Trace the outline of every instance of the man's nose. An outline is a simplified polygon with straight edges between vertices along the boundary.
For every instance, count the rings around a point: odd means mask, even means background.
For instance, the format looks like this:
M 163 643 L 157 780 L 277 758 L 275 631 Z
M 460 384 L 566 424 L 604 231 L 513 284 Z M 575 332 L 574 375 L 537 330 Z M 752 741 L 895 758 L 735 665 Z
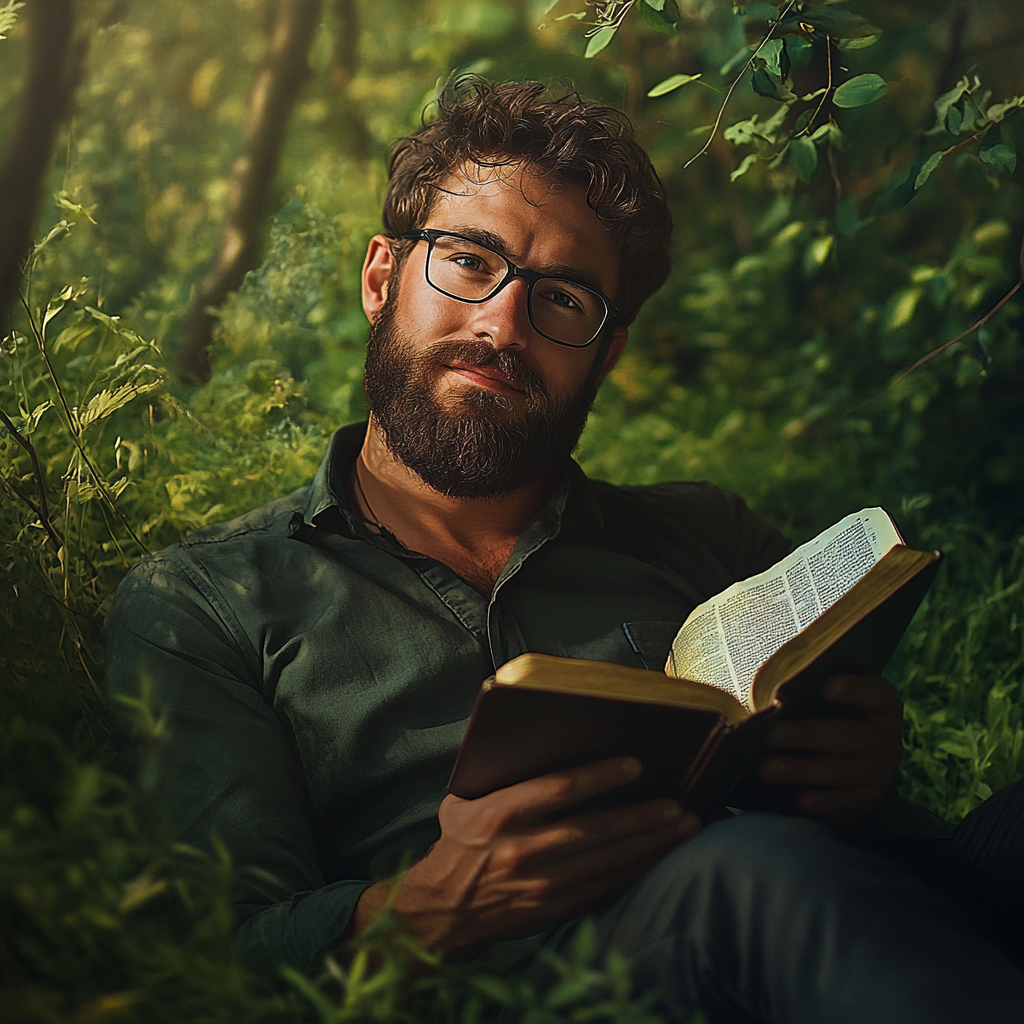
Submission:
M 472 312 L 469 326 L 477 337 L 488 340 L 497 349 L 521 349 L 525 347 L 533 333 L 528 311 L 528 286 L 526 281 L 517 277 L 512 280 L 494 296 L 485 302 L 471 306 Z

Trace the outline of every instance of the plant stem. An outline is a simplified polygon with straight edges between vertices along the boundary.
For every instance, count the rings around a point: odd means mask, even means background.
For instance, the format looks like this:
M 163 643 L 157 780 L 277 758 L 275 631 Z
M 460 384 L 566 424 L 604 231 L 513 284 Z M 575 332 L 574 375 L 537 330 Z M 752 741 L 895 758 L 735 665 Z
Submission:
M 716 135 L 728 103 L 734 91 L 760 51 L 771 38 L 779 24 L 789 11 L 796 0 L 790 0 L 789 5 L 778 15 L 778 20 L 774 21 L 768 32 L 757 48 L 750 56 L 740 73 L 732 83 L 719 110 L 710 135 L 704 146 L 682 166 L 684 170 L 708 151 Z
M 34 447 L 28 439 L 20 433 L 6 413 L 0 410 L 0 420 L 15 440 L 28 454 L 32 463 L 34 480 L 39 499 L 38 507 L 29 498 L 19 494 L 33 509 L 39 517 L 41 525 L 58 553 L 62 546 L 62 542 L 50 520 L 43 476 Z
M 131 537 L 143 552 L 148 552 L 148 548 L 141 540 L 118 508 L 114 500 L 107 490 L 105 483 L 98 471 L 91 461 L 82 444 L 79 432 L 75 428 L 75 419 L 47 352 L 43 333 L 35 321 L 25 297 L 19 293 L 20 298 L 49 376 L 60 401 L 69 433 L 83 461 L 89 470 L 101 495 Z

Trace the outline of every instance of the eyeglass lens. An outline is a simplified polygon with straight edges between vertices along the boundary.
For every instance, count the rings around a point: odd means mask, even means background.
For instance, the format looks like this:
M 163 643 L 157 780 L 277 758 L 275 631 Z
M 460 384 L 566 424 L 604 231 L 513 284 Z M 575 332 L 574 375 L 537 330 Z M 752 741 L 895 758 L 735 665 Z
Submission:
M 582 286 L 560 278 L 541 278 L 535 282 L 531 291 L 530 314 L 533 325 L 542 334 L 567 345 L 584 346 L 593 339 L 601 327 L 606 314 L 604 302 L 598 294 Z M 455 297 L 471 301 L 485 300 L 496 290 L 505 278 L 508 268 L 504 259 L 492 250 L 459 237 L 440 236 L 433 242 L 427 267 L 428 280 L 437 287 Z

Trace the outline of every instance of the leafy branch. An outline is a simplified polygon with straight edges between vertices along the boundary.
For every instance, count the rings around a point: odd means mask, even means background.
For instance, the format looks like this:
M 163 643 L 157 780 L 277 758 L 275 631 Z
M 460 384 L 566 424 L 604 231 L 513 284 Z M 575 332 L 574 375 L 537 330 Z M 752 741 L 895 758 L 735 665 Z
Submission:
M 889 391 L 912 373 L 949 349 L 967 338 L 991 320 L 994 316 L 1024 285 L 1024 239 L 1022 241 L 1018 264 L 1020 277 L 1016 283 L 987 313 L 955 337 L 939 346 L 918 359 L 893 378 L 888 385 L 869 398 L 847 410 L 843 416 L 849 416 Z
M 81 440 L 81 429 L 76 427 L 76 417 L 69 404 L 46 347 L 45 332 L 47 324 L 63 307 L 65 301 L 72 296 L 70 285 L 61 295 L 56 309 L 53 302 L 49 304 L 41 324 L 37 323 L 25 295 L 19 292 L 19 297 L 51 383 L 57 395 L 64 417 L 67 429 L 82 462 L 87 468 L 100 495 L 131 538 L 143 552 L 148 552 L 148 548 L 124 516 L 110 492 L 102 475 L 92 462 Z
M 63 543 L 50 519 L 44 479 L 34 446 L 15 426 L 11 419 L 4 411 L 0 409 L 0 420 L 13 438 L 28 454 L 32 464 L 33 476 L 39 500 L 38 505 L 18 490 L 13 491 L 20 499 L 30 506 L 38 517 L 42 526 L 58 554 Z
M 791 0 L 777 20 L 772 22 L 768 31 L 764 38 L 748 59 L 740 73 L 731 84 L 720 107 L 708 139 L 702 148 L 682 165 L 686 169 L 709 150 L 720 126 L 726 108 L 735 90 L 745 75 L 753 66 L 760 53 L 771 39 L 784 18 L 792 8 L 796 0 Z

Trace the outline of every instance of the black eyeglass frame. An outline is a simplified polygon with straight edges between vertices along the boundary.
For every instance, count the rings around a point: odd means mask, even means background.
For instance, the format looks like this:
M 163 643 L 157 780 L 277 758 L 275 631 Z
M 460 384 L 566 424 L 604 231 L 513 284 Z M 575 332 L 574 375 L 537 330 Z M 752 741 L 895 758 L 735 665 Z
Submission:
M 618 312 L 618 308 L 614 302 L 602 293 L 581 281 L 567 276 L 542 273 L 518 266 L 501 253 L 471 237 L 452 231 L 425 228 L 405 232 L 401 237 L 407 240 L 428 242 L 428 252 L 424 267 L 425 279 L 431 287 L 450 298 L 470 304 L 480 304 L 489 301 L 518 276 L 527 282 L 527 310 L 531 325 L 536 332 L 546 339 L 561 346 L 576 349 L 588 347 L 599 337 L 609 322 Z M 605 312 L 602 321 L 590 339 L 580 346 L 556 339 L 538 328 L 533 318 L 532 299 L 535 284 L 541 280 L 564 281 L 585 289 L 599 298 L 604 306 Z M 431 280 L 429 273 L 430 260 L 435 242 L 439 237 L 451 237 L 463 240 L 490 252 L 504 261 L 508 269 L 505 275 L 489 294 L 479 299 L 468 299 L 445 290 Z

